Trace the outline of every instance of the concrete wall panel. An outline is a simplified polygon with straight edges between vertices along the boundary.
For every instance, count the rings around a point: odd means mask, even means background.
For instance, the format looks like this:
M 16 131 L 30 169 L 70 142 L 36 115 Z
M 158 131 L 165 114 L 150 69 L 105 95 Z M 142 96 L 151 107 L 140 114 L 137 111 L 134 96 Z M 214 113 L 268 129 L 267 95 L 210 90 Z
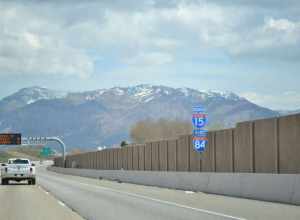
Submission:
M 160 141 L 159 144 L 159 167 L 161 171 L 167 171 L 168 169 L 168 148 L 167 141 Z
M 114 149 L 109 149 L 109 161 L 110 159 L 109 165 L 109 169 L 114 169 Z
M 234 154 L 234 160 L 235 172 L 253 172 L 254 165 L 253 164 L 253 123 L 251 122 L 244 122 L 242 123 L 238 123 L 236 128 L 235 130 L 235 134 L 234 141 L 235 139 Z
M 85 160 L 84 158 L 85 162 L 85 168 L 89 168 L 89 153 L 85 153 Z
M 133 170 L 138 170 L 139 168 L 139 152 L 138 150 L 139 146 L 134 146 L 133 149 Z
M 81 154 L 80 153 L 77 157 L 77 161 L 79 162 L 77 162 L 78 168 L 82 168 Z
M 97 157 L 97 153 L 99 152 L 95 151 L 93 155 L 94 155 L 94 169 L 97 169 L 97 161 L 98 163 Z
M 255 172 L 262 173 L 277 173 L 277 165 L 278 161 L 277 152 L 277 119 L 266 119 L 264 120 L 258 120 L 254 122 L 254 168 Z
M 89 160 L 89 169 L 93 169 L 93 152 L 89 152 L 88 154 Z
M 99 151 L 97 152 L 96 153 L 96 157 L 97 161 L 96 166 L 97 164 L 97 169 L 103 169 L 102 165 L 103 167 L 102 153 L 103 152 Z M 84 160 L 82 159 L 84 158 L 80 159 L 80 160 Z
M 151 170 L 152 168 L 152 158 L 151 147 L 151 143 L 147 143 L 145 149 L 145 170 Z
M 87 162 L 88 164 L 87 157 L 87 153 L 83 153 L 82 156 L 83 164 L 83 168 L 87 168 Z
M 156 171 L 160 169 L 159 164 L 159 142 L 152 142 L 151 151 L 152 168 L 152 170 L 156 170 Z
M 216 159 L 216 172 L 233 172 L 233 138 L 234 132 L 233 134 L 233 129 L 225 129 L 227 130 L 216 131 L 215 142 L 215 146 L 216 156 L 215 161 Z
M 88 162 L 87 158 L 88 160 L 87 153 L 84 153 L 83 156 L 83 168 L 88 168 L 88 164 L 87 166 Z
M 189 140 L 188 136 L 180 136 L 178 140 L 177 155 L 177 170 L 180 171 L 189 171 Z
M 95 154 L 95 161 L 96 159 L 95 164 L 95 169 L 99 169 L 99 158 L 98 157 L 99 151 L 96 151 Z
M 89 165 L 88 154 L 89 153 L 85 153 L 84 156 L 84 162 L 85 160 L 84 166 L 86 169 L 89 168 L 88 163 Z
M 114 160 L 113 165 L 113 169 L 118 169 L 118 149 L 113 149 L 113 157 L 114 159 L 113 162 Z
M 293 115 L 280 118 L 279 119 L 279 165 L 280 173 L 300 173 L 300 114 L 296 114 L 298 115 Z
M 104 155 L 105 167 L 103 168 L 108 169 L 109 169 L 109 152 L 107 148 L 105 151 L 104 149 Z
M 84 158 L 84 154 L 83 152 L 80 156 L 80 164 L 81 168 L 84 168 L 84 164 L 85 162 Z
M 100 169 L 104 169 L 104 154 L 103 150 L 99 152 L 100 154 Z
M 117 165 L 117 169 L 119 169 L 119 170 L 123 168 L 123 164 L 122 163 L 123 160 L 122 155 L 123 157 L 122 153 L 122 149 L 117 149 L 117 156 L 118 160 Z
M 87 160 L 86 158 L 87 162 L 86 166 L 89 170 L 91 166 L 90 153 L 89 151 L 86 155 Z
M 78 154 L 77 159 L 77 164 L 78 168 L 81 168 L 81 154 Z
M 126 170 L 128 169 L 128 152 L 127 154 L 128 150 L 128 147 L 123 147 L 122 150 L 122 154 L 123 160 L 122 165 L 123 163 L 123 169 Z
M 89 154 L 89 168 L 92 169 L 93 169 L 93 152 L 89 152 L 88 156 Z
M 96 169 L 97 165 L 96 166 L 97 162 L 97 161 L 96 153 L 98 152 L 92 152 L 92 160 L 93 160 L 92 164 L 92 168 L 95 169 Z
M 176 171 L 177 169 L 177 140 L 169 140 L 167 141 L 168 147 L 168 170 L 171 171 Z
M 100 151 L 100 161 L 101 159 L 100 164 L 100 169 L 105 169 L 104 156 L 104 151 Z
M 202 153 L 201 158 L 201 171 L 206 172 L 214 172 L 215 170 L 215 132 L 208 132 L 208 144 L 206 148 L 205 152 Z
M 129 146 L 125 148 L 129 148 L 127 150 L 128 166 L 128 170 L 133 170 L 133 147 L 131 146 Z
M 91 167 L 91 154 L 89 151 L 86 156 L 87 158 L 87 168 L 90 169 Z
M 138 147 L 139 155 L 139 162 L 138 164 L 139 170 L 145 170 L 145 145 L 141 145 Z

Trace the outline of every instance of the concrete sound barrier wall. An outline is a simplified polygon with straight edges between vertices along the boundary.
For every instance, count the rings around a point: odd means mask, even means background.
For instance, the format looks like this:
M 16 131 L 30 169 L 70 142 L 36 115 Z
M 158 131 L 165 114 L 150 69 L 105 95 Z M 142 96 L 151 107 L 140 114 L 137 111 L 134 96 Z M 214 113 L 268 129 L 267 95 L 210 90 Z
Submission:
M 84 169 L 53 167 L 48 167 L 49 170 L 64 174 L 74 175 L 92 178 L 102 178 L 110 180 L 119 180 L 125 182 L 146 185 L 170 188 L 176 189 L 198 191 L 217 194 L 254 199 L 275 202 L 279 202 L 297 205 L 300 205 L 300 174 L 276 174 L 254 173 L 226 173 L 204 172 L 194 172 L 150 171 L 116 170 L 106 170 Z
M 54 162 L 55 166 L 71 168 L 103 169 L 104 170 L 117 170 L 122 168 L 126 170 L 178 171 L 203 172 L 223 172 L 228 173 L 232 172 L 241 173 L 271 173 L 300 174 L 300 114 L 281 117 L 265 119 L 238 123 L 236 128 L 208 132 L 208 143 L 207 148 L 204 153 L 200 154 L 193 149 L 191 135 L 184 135 L 180 136 L 176 139 L 149 142 L 141 145 L 131 144 L 126 147 L 121 148 L 107 149 L 97 152 L 87 152 L 66 156 L 66 163 L 64 164 L 61 157 L 54 158 Z

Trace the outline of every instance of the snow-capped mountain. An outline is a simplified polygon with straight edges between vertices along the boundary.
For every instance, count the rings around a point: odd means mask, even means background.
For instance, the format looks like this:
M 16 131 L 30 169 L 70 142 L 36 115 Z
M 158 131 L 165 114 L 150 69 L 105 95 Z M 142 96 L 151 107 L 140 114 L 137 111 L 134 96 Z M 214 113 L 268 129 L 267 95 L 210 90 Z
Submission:
M 12 95 L 7 97 L 0 101 L 0 132 L 9 130 L 21 132 L 25 135 L 40 135 L 63 136 L 67 144 L 72 147 L 86 147 L 115 144 L 125 139 L 128 140 L 130 127 L 135 123 L 144 119 L 155 119 L 164 118 L 185 120 L 190 122 L 192 106 L 200 104 L 205 107 L 209 115 L 209 122 L 222 124 L 227 127 L 233 126 L 236 122 L 253 119 L 277 116 L 278 112 L 258 106 L 239 96 L 230 92 L 204 91 L 200 91 L 188 88 L 173 88 L 164 86 L 144 85 L 127 87 L 116 87 L 109 89 L 102 89 L 91 91 L 72 93 L 59 92 L 37 87 L 28 88 L 22 89 Z
M 94 91 L 87 92 L 81 93 L 70 93 L 69 96 L 83 96 L 87 100 L 94 100 L 101 99 L 102 96 L 105 95 L 126 96 L 136 101 L 143 102 L 148 102 L 156 98 L 164 96 L 168 96 L 177 95 L 181 96 L 197 98 L 202 100 L 206 100 L 214 98 L 223 98 L 229 100 L 233 100 L 237 101 L 241 100 L 245 100 L 244 98 L 240 97 L 235 94 L 231 92 L 207 91 L 199 91 L 194 89 L 186 88 L 174 88 L 163 86 L 155 86 L 145 84 L 147 85 L 141 85 L 130 87 L 116 87 L 109 89 L 102 89 Z
M 29 104 L 35 103 L 37 101 L 44 99 L 51 99 L 62 98 L 66 96 L 66 92 L 57 91 L 51 90 L 45 88 L 37 87 L 30 87 L 28 88 L 24 88 L 13 94 L 4 98 L 0 101 L 0 112 L 14 110 L 18 108 L 20 108 Z

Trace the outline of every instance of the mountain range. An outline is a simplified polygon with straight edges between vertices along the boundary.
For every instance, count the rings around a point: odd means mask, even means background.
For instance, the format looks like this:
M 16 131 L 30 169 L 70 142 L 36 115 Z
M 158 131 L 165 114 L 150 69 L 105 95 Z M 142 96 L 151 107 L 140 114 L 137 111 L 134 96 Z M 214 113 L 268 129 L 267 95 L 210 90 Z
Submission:
M 21 132 L 23 136 L 61 136 L 69 148 L 90 148 L 104 145 L 108 146 L 119 143 L 123 140 L 129 140 L 129 135 L 130 127 L 139 121 L 146 119 L 157 119 L 164 118 L 191 121 L 191 110 L 193 106 L 200 104 L 207 110 L 210 124 L 218 123 L 226 127 L 232 127 L 238 122 L 248 120 L 278 116 L 281 113 L 257 105 L 231 92 L 201 91 L 188 88 L 173 88 L 165 86 L 145 85 L 138 85 L 129 87 L 118 87 L 82 92 L 62 92 L 39 87 L 24 88 L 11 95 L 0 100 L 0 132 Z

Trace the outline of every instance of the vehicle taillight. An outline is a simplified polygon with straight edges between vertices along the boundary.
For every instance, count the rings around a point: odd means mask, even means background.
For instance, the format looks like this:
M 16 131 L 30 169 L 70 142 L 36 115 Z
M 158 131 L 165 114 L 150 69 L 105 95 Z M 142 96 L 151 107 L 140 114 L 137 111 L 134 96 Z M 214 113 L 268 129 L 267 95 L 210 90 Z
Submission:
M 6 166 L 5 168 L 5 172 L 8 172 L 8 168 Z

